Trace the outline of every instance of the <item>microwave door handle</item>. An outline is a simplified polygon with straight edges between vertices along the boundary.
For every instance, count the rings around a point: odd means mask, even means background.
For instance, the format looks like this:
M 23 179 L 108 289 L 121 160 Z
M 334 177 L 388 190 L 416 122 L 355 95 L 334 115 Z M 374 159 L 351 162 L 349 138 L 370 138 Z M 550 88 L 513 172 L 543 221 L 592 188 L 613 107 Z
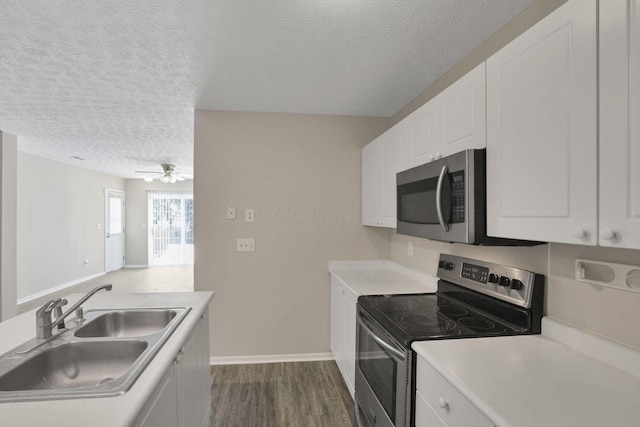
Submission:
M 386 350 L 390 352 L 393 357 L 394 355 L 397 361 L 402 362 L 405 360 L 406 355 L 395 348 L 377 336 L 360 317 L 358 321 L 363 329 L 367 330 L 366 331 L 374 341 Z
M 442 167 L 437 184 L 436 195 L 436 208 L 439 222 L 442 228 L 446 232 L 448 232 L 449 228 L 448 224 L 445 223 L 442 208 L 442 189 L 445 178 L 448 172 L 448 167 L 446 165 Z

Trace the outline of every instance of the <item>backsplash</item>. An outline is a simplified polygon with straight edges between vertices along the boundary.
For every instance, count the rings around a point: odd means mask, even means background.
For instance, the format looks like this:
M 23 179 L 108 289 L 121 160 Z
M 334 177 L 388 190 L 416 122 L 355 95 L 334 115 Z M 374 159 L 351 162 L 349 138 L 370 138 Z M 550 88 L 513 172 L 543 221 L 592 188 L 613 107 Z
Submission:
M 436 274 L 439 253 L 447 253 L 514 266 L 546 275 L 545 315 L 549 316 L 629 346 L 640 349 L 640 336 L 637 332 L 637 327 L 640 323 L 640 293 L 631 292 L 578 282 L 574 277 L 574 265 L 577 258 L 606 262 L 640 265 L 640 251 L 562 244 L 548 244 L 531 247 L 490 247 L 452 244 L 393 234 L 391 238 L 391 260 L 404 266 L 432 275 Z M 413 256 L 408 256 L 408 245 L 410 241 L 413 246 Z

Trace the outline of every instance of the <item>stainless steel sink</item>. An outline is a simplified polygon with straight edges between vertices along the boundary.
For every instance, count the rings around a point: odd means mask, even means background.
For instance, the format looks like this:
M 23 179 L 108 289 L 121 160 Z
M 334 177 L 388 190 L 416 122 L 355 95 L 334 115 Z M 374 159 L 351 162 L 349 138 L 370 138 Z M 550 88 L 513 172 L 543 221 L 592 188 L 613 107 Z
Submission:
M 152 309 L 146 310 L 123 310 L 115 311 L 103 314 L 97 317 L 78 329 L 74 335 L 77 337 L 131 337 L 143 336 L 155 333 L 165 328 L 177 314 L 176 310 L 166 309 L 156 310 Z
M 140 309 L 90 310 L 85 313 L 86 323 L 72 327 L 47 339 L 32 339 L 0 357 L 0 402 L 63 399 L 112 396 L 122 394 L 129 390 L 166 341 L 191 309 L 183 307 L 171 307 L 158 309 Z M 71 320 L 66 326 L 74 324 Z
M 148 342 L 141 340 L 119 341 L 94 341 L 65 343 L 49 348 L 26 360 L 2 376 L 0 380 L 0 391 L 14 391 L 85 388 L 105 384 L 123 376 L 148 346 Z

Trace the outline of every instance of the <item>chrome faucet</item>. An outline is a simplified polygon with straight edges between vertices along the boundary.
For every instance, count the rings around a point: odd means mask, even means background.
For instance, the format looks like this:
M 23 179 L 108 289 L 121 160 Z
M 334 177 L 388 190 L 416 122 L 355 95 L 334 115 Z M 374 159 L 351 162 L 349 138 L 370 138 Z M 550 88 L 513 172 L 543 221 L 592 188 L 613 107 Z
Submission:
M 39 339 L 46 339 L 51 337 L 53 328 L 57 327 L 64 328 L 64 319 L 69 316 L 72 312 L 76 312 L 77 320 L 82 321 L 83 319 L 81 305 L 97 292 L 103 289 L 107 291 L 112 291 L 112 284 L 105 284 L 95 288 L 82 297 L 79 301 L 69 308 L 68 312 L 62 313 L 61 307 L 67 304 L 68 300 L 58 298 L 50 301 L 43 305 L 36 313 L 36 337 Z M 56 320 L 52 322 L 51 315 L 52 310 L 56 310 Z

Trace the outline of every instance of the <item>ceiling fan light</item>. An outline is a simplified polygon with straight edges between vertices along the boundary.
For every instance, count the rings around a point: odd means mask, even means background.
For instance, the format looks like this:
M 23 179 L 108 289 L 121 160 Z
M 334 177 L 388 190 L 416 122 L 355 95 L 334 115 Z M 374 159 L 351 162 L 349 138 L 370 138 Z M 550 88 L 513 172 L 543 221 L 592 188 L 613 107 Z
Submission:
M 168 176 L 165 175 L 160 178 L 160 181 L 163 183 L 169 183 L 170 180 Z
M 153 177 L 152 177 L 146 176 L 148 177 L 144 177 L 144 181 L 147 182 L 151 182 L 153 181 Z
M 174 176 L 171 176 L 169 179 L 169 183 L 176 183 L 177 180 L 176 179 Z

